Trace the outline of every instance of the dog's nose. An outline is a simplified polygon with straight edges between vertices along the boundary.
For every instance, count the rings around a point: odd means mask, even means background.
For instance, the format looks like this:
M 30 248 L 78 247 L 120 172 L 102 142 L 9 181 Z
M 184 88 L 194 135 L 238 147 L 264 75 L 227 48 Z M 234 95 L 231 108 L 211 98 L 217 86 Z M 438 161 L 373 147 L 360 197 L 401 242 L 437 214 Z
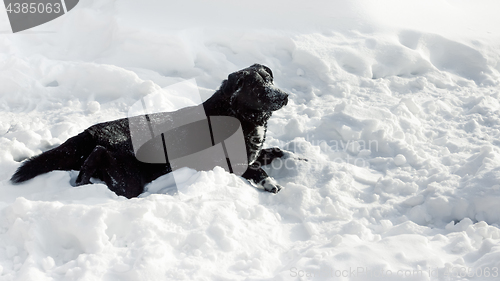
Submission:
M 287 105 L 288 101 L 288 96 L 290 95 L 286 92 L 282 90 L 278 89 L 277 92 L 278 95 L 282 105 L 283 106 Z
M 287 99 L 289 95 L 287 92 L 283 91 L 284 90 L 277 89 L 278 94 L 282 97 L 282 98 Z

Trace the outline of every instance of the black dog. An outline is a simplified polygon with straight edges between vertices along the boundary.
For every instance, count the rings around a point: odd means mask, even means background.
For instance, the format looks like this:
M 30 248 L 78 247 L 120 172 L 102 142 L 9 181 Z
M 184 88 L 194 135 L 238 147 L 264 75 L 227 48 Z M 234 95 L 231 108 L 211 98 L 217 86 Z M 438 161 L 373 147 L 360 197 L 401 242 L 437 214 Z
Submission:
M 143 192 L 144 185 L 159 177 L 172 171 L 170 164 L 152 164 L 139 161 L 134 154 L 128 118 L 96 124 L 78 135 L 69 139 L 59 146 L 27 160 L 16 172 L 10 180 L 14 183 L 23 182 L 41 174 L 56 170 L 80 170 L 76 181 L 77 185 L 89 184 L 91 176 L 100 179 L 106 183 L 108 187 L 118 195 L 122 195 L 128 198 L 136 197 Z M 255 64 L 247 68 L 230 74 L 227 80 L 223 81 L 221 87 L 207 100 L 202 105 L 207 116 L 229 116 L 237 118 L 240 122 L 244 137 L 248 162 L 248 167 L 242 176 L 268 191 L 276 194 L 281 188 L 274 179 L 270 178 L 260 166 L 270 164 L 274 158 L 282 157 L 284 153 L 277 148 L 261 149 L 265 138 L 267 122 L 273 112 L 287 104 L 289 95 L 273 86 L 273 74 L 269 68 L 260 64 Z

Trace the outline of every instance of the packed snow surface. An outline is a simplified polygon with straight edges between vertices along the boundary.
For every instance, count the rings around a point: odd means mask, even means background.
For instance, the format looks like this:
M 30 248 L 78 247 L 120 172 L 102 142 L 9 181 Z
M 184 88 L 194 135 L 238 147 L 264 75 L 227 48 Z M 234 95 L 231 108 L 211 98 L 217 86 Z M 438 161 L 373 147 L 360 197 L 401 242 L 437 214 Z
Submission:
M 138 1 L 84 0 L 64 16 L 30 30 L 12 35 L 5 12 L 0 13 L 0 280 L 470 280 L 498 280 L 500 273 L 500 22 L 498 1 L 391 0 L 313 1 Z M 129 200 L 117 196 L 101 183 L 74 187 L 77 171 L 54 171 L 14 187 L 8 180 L 23 160 L 58 145 L 95 123 L 126 117 L 131 105 L 149 94 L 165 91 L 164 111 L 196 104 L 196 97 L 168 94 L 168 86 L 194 78 L 203 100 L 209 97 L 229 74 L 257 62 L 273 69 L 276 86 L 290 93 L 289 105 L 274 113 L 268 124 L 266 147 L 277 146 L 288 151 L 288 157 L 265 168 L 285 188 L 275 195 L 255 188 L 246 181 L 217 167 L 211 171 L 181 170 L 177 182 L 184 192 L 178 192 L 171 174 L 156 179 L 139 198 Z

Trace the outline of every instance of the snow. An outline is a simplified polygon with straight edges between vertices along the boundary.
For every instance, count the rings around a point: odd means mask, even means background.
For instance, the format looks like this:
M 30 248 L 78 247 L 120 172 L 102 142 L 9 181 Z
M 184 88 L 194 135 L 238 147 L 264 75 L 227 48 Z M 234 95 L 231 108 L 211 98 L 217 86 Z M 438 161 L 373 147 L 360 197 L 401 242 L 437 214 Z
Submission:
M 500 54 L 499 1 L 445 0 L 261 1 L 140 1 L 80 1 L 68 14 L 28 31 L 11 35 L 6 13 L 0 11 L 0 273 L 0 280 L 463 280 L 495 280 L 500 266 Z M 20 185 L 12 186 L 8 180 L 22 160 L 56 146 L 93 124 L 125 117 L 133 105 L 147 95 L 160 92 L 165 96 L 156 105 L 172 110 L 197 103 L 196 96 L 174 94 L 167 87 L 194 78 L 203 100 L 209 97 L 230 73 L 258 62 L 272 68 L 276 86 L 290 93 L 288 105 L 273 114 L 267 130 L 266 147 L 278 146 L 292 153 L 264 168 L 285 188 L 275 195 L 255 188 L 246 181 L 217 167 L 210 171 L 180 170 L 174 178 L 182 192 L 176 192 L 173 175 L 166 175 L 154 181 L 140 197 L 128 200 L 117 196 L 100 183 L 74 187 L 77 172 L 53 171 Z

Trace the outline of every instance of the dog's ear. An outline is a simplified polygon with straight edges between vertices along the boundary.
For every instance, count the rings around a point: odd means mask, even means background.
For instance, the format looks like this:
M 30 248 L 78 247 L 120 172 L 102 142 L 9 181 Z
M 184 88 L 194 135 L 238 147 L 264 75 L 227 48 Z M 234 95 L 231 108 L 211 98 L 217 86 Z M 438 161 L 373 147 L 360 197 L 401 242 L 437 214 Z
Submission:
M 244 76 L 239 72 L 234 72 L 229 75 L 227 80 L 224 80 L 220 88 L 221 88 L 222 92 L 227 95 L 231 95 L 235 92 L 242 86 L 243 82 L 242 76 Z

